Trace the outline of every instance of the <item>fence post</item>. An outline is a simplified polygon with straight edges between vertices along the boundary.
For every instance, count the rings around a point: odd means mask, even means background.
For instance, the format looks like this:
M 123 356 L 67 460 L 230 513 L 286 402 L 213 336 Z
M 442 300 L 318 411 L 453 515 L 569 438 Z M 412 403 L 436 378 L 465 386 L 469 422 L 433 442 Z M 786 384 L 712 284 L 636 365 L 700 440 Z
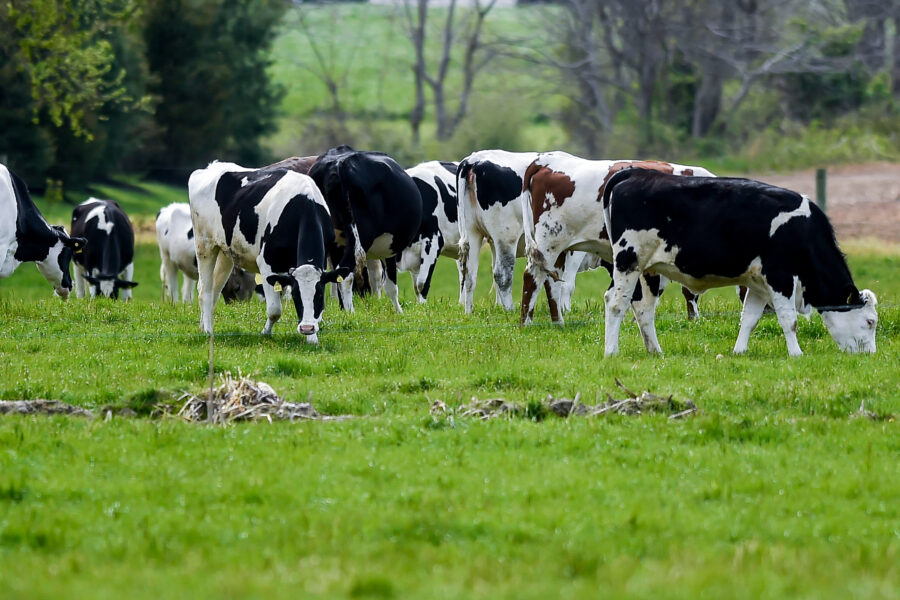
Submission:
M 822 168 L 818 168 L 816 171 L 816 203 L 822 210 L 824 213 L 826 210 L 826 169 Z

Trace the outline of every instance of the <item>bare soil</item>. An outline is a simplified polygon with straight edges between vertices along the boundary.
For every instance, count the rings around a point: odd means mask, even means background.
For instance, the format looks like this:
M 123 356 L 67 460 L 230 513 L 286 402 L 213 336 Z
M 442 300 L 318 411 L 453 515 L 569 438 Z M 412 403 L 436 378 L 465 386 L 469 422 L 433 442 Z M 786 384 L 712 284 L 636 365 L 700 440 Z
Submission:
M 827 170 L 826 190 L 827 194 L 826 211 L 835 228 L 838 239 L 842 241 L 857 238 L 875 238 L 895 243 L 900 241 L 900 164 L 888 163 L 872 163 L 868 164 L 831 167 Z M 811 169 L 787 174 L 755 174 L 751 178 L 791 189 L 815 199 L 815 169 Z

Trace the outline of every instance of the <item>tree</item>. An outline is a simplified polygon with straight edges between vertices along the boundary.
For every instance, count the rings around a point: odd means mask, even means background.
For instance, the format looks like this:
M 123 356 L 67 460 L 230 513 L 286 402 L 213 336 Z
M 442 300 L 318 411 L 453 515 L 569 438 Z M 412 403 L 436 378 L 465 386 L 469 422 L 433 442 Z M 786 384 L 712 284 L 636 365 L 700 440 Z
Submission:
M 441 36 L 440 55 L 436 67 L 430 68 L 428 64 L 427 24 L 429 13 L 429 0 L 404 0 L 402 7 L 406 31 L 414 50 L 413 68 L 415 83 L 414 91 L 415 101 L 410 117 L 414 143 L 418 144 L 420 137 L 420 128 L 424 119 L 426 103 L 425 86 L 431 88 L 437 125 L 437 139 L 442 140 L 450 139 L 467 112 L 469 99 L 478 74 L 496 55 L 483 40 L 483 29 L 485 20 L 497 0 L 475 0 L 470 8 L 457 10 L 458 0 L 450 0 L 444 16 Z M 458 43 L 463 53 L 460 67 L 462 80 L 455 112 L 448 107 L 447 79 L 453 59 L 452 50 Z
M 266 70 L 270 63 L 269 53 L 274 30 L 287 6 L 279 0 L 157 0 L 149 5 L 144 33 L 149 69 L 154 81 L 149 90 L 160 100 L 154 117 L 162 132 L 156 142 L 155 162 L 160 165 L 155 174 L 179 179 L 215 158 L 232 160 L 245 164 L 258 164 L 267 158 L 259 142 L 263 135 L 274 130 L 276 109 L 280 94 L 270 83 Z

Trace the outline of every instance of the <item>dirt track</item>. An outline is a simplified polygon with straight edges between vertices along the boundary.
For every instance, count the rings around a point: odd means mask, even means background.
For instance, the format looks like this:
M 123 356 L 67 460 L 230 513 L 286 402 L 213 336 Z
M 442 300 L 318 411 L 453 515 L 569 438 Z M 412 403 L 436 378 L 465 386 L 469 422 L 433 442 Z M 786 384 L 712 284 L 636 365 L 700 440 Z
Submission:
M 893 242 L 900 242 L 900 164 L 886 163 L 829 167 L 827 174 L 827 213 L 835 228 L 839 240 L 868 237 L 874 237 Z M 788 188 L 815 198 L 815 169 L 787 174 L 754 174 L 752 178 Z

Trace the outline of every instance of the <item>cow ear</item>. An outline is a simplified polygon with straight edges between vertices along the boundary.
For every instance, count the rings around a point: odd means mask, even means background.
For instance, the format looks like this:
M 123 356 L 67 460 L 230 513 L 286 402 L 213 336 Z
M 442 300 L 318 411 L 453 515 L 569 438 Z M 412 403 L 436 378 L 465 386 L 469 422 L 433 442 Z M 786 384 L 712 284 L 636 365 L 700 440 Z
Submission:
M 272 274 L 267 277 L 266 281 L 270 286 L 274 287 L 278 284 L 282 285 L 282 288 L 292 285 L 292 279 L 288 275 L 278 274 Z
M 116 280 L 116 286 L 125 289 L 135 288 L 138 284 L 138 282 L 123 280 Z
M 859 292 L 860 298 L 863 304 L 869 305 L 873 307 L 877 305 L 877 299 L 875 295 L 872 291 L 868 289 L 864 289 Z
M 328 283 L 339 282 L 341 281 L 350 274 L 350 270 L 345 267 L 339 267 L 339 268 L 323 273 L 320 279 L 321 283 Z
M 65 246 L 70 248 L 76 251 L 76 252 L 82 250 L 86 244 L 86 239 L 81 237 L 70 237 L 64 234 L 64 233 L 59 236 L 60 240 Z

